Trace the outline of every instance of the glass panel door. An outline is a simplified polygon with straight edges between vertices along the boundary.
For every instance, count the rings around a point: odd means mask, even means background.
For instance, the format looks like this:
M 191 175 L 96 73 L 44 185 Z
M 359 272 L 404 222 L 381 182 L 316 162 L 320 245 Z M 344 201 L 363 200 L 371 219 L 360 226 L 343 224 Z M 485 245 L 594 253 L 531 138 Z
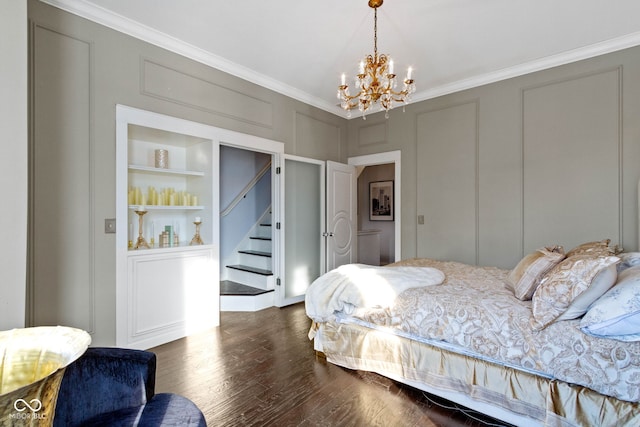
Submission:
M 283 171 L 284 177 L 284 202 L 285 206 L 283 223 L 284 233 L 284 274 L 278 298 L 278 305 L 283 306 L 304 300 L 305 293 L 309 285 L 324 272 L 325 258 L 325 240 L 322 234 L 325 220 L 325 187 L 324 180 L 325 169 L 324 162 L 293 156 L 285 155 Z

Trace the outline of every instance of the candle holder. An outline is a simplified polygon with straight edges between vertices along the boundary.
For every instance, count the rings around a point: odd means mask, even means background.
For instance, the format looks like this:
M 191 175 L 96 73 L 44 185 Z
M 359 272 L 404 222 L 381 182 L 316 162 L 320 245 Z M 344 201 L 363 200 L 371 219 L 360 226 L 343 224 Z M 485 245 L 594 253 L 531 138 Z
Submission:
M 189 245 L 202 245 L 204 244 L 200 236 L 200 228 L 201 222 L 194 222 L 196 229 L 195 234 L 192 239 Z
M 135 249 L 145 248 L 150 249 L 149 245 L 143 236 L 143 216 L 148 212 L 145 210 L 137 210 L 133 211 L 139 216 L 139 228 L 138 237 L 135 245 L 134 248 Z

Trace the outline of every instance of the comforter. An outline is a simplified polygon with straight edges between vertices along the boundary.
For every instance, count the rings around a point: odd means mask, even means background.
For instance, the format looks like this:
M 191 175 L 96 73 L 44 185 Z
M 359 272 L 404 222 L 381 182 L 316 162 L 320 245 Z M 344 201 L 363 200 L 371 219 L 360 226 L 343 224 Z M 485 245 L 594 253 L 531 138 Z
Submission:
M 544 377 L 584 386 L 605 395 L 632 402 L 640 402 L 640 343 L 623 342 L 586 335 L 579 328 L 579 319 L 556 322 L 541 331 L 534 331 L 529 324 L 532 313 L 530 301 L 520 301 L 504 286 L 509 271 L 491 267 L 478 267 L 454 262 L 417 259 L 402 262 L 386 268 L 409 267 L 426 267 L 442 272 L 445 278 L 441 285 L 433 286 L 409 287 L 398 294 L 390 305 L 382 306 L 354 307 L 344 310 L 338 302 L 333 305 L 332 320 L 339 323 L 355 323 L 437 346 Z M 314 282 L 307 295 L 313 295 L 317 286 L 327 286 L 321 282 Z M 323 322 L 326 318 L 317 317 L 307 312 L 314 321 Z

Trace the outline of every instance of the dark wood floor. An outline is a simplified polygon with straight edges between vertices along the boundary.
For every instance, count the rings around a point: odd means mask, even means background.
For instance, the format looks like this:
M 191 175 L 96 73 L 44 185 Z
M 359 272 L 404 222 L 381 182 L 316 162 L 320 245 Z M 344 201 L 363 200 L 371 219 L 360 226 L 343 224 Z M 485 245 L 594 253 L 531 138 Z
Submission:
M 437 404 L 454 405 L 372 373 L 348 370 L 331 364 L 316 356 L 307 335 L 310 322 L 305 314 L 303 303 L 282 309 L 272 308 L 253 313 L 227 312 L 221 314 L 221 326 L 210 331 L 175 341 L 152 349 L 158 356 L 156 392 L 174 392 L 188 397 L 198 405 L 205 415 L 209 426 L 406 426 L 475 426 L 503 424 L 473 413 L 468 416 L 459 410 L 442 408 Z

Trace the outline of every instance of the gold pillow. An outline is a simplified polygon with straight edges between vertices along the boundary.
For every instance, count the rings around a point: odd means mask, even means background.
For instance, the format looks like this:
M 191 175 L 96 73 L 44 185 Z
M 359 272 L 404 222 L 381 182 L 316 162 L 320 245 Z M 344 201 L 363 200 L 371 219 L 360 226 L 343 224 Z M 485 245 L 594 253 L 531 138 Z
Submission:
M 579 316 L 580 307 L 570 307 L 575 300 L 586 311 L 587 307 L 613 285 L 617 277 L 614 269 L 608 269 L 609 266 L 614 266 L 619 261 L 619 257 L 611 256 L 594 257 L 588 256 L 573 256 L 562 261 L 550 270 L 542 279 L 532 298 L 532 305 L 533 317 L 530 325 L 535 329 L 542 329 L 558 319 L 566 319 L 571 316 L 562 317 L 564 313 L 570 310 L 572 316 Z M 577 298 L 587 290 L 591 291 L 577 301 Z M 589 301 L 584 297 L 589 296 Z
M 609 247 L 610 239 L 606 239 L 599 241 L 587 242 L 579 245 L 567 252 L 566 257 L 568 258 L 574 256 L 582 255 L 597 256 L 602 256 L 615 255 L 615 250 Z
M 544 274 L 565 258 L 564 251 L 561 245 L 560 246 L 550 247 L 541 248 L 525 256 L 509 274 L 507 278 L 507 287 L 514 292 L 514 295 L 521 300 L 530 300 L 540 281 Z

